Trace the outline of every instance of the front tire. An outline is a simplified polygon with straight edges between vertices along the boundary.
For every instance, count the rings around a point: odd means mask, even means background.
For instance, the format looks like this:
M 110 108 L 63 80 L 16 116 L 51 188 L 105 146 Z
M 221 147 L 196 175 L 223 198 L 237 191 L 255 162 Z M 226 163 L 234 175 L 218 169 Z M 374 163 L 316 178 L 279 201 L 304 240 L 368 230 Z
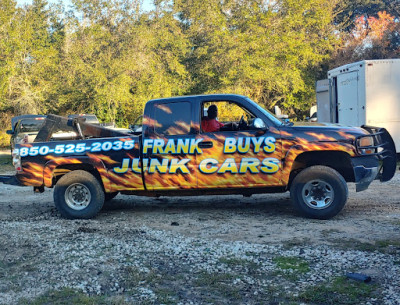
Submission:
M 343 208 L 347 200 L 348 194 L 348 190 L 346 182 L 342 176 L 335 170 L 326 166 L 312 166 L 301 171 L 294 179 L 290 189 L 292 202 L 296 210 L 305 217 L 319 219 L 330 219 L 339 213 Z
M 66 174 L 59 179 L 55 187 L 53 196 L 54 198 L 55 206 L 64 218 L 73 219 L 88 219 L 92 218 L 98 214 L 104 204 L 105 196 L 103 189 L 99 182 L 91 173 L 81 170 L 76 170 Z

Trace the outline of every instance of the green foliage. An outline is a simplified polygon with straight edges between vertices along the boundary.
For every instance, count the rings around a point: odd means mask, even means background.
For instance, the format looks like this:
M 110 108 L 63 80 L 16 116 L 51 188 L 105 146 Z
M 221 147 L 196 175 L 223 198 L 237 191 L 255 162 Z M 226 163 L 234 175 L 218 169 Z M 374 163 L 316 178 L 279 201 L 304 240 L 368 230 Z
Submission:
M 278 1 L 269 4 L 251 1 L 232 1 L 222 2 L 210 0 L 202 6 L 203 1 L 192 1 L 176 1 L 175 10 L 180 17 L 185 31 L 193 45 L 192 51 L 188 56 L 187 64 L 188 70 L 193 77 L 191 93 L 214 92 L 228 92 L 248 95 L 268 108 L 278 103 L 291 110 L 301 116 L 309 106 L 314 96 L 315 77 L 310 76 L 313 67 L 318 66 L 329 54 L 336 38 L 333 34 L 332 21 L 332 13 L 334 2 L 322 0 Z
M 355 304 L 353 305 L 365 303 L 368 298 L 373 296 L 374 291 L 377 289 L 376 285 L 362 283 L 349 280 L 343 277 L 338 277 L 333 280 L 332 283 L 321 283 L 318 285 L 308 288 L 305 292 L 300 295 L 299 299 L 306 302 L 310 302 L 320 304 L 348 304 Z
M 108 302 L 104 297 L 96 296 L 89 296 L 79 291 L 69 288 L 65 288 L 61 290 L 57 290 L 49 291 L 40 296 L 33 301 L 24 299 L 18 303 L 22 305 L 28 304 L 35 305 L 49 304 L 66 305 L 86 305 L 117 304 L 114 302 Z
M 314 84 L 322 63 L 328 59 L 338 41 L 333 21 L 336 1 L 318 0 L 238 1 L 196 0 L 156 1 L 154 11 L 145 13 L 140 10 L 140 2 L 133 0 L 73 0 L 73 11 L 68 12 L 60 5 L 48 5 L 47 0 L 34 0 L 31 5 L 17 8 L 15 0 L 3 0 L 0 5 L 0 111 L 10 110 L 13 114 L 36 113 L 94 113 L 103 121 L 114 121 L 125 126 L 142 113 L 145 102 L 149 99 L 179 95 L 218 92 L 246 94 L 268 108 L 278 103 L 295 117 L 304 117 L 314 99 Z
M 4 131 L 0 131 L 0 148 L 5 148 L 10 146 L 10 136 Z
M 302 259 L 295 257 L 289 257 L 279 256 L 281 257 L 276 257 L 272 260 L 277 264 L 278 268 L 285 270 L 292 270 L 296 271 L 300 273 L 305 273 L 309 271 L 310 270 L 308 262 L 307 262 Z

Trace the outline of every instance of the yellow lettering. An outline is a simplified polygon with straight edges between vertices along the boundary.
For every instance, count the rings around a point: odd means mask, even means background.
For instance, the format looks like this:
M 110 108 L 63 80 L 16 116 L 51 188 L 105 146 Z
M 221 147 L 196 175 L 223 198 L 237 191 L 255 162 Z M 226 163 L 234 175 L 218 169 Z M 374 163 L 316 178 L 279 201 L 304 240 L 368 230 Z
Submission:
M 164 154 L 174 154 L 176 153 L 174 140 L 172 139 L 168 140 L 168 141 L 164 150 Z
M 180 170 L 182 174 L 186 174 L 190 173 L 189 170 L 186 165 L 190 160 L 191 159 L 181 159 L 183 160 L 176 159 L 172 159 L 171 162 L 169 173 L 173 174 L 177 173 L 178 170 Z
M 210 159 L 205 159 L 201 161 L 199 165 L 199 169 L 202 173 L 206 174 L 210 174 L 215 173 L 218 169 L 218 167 L 216 166 L 218 163 L 218 161 L 214 159 L 208 158 Z M 208 165 L 212 164 L 211 165 L 211 166 Z
M 198 145 L 203 139 L 201 138 L 199 139 L 191 139 L 190 144 L 190 149 L 189 153 L 192 154 L 194 154 L 196 151 L 198 154 L 202 154 L 202 150 L 198 147 Z
M 162 159 L 162 163 L 160 163 L 158 159 L 151 159 L 150 162 L 149 173 L 154 173 L 157 169 L 159 173 L 163 174 L 167 172 L 168 168 L 168 159 Z
M 270 153 L 274 152 L 276 148 L 275 143 L 275 138 L 271 137 L 267 137 L 264 142 L 265 144 L 264 148 L 263 148 L 266 153 Z
M 126 158 L 125 157 L 122 161 L 122 164 L 120 168 L 116 167 L 114 167 L 114 172 L 119 173 L 119 174 L 126 173 L 128 171 L 129 163 L 130 159 Z
M 234 158 L 229 158 L 227 159 L 226 159 L 218 171 L 219 175 L 220 174 L 227 172 L 231 172 L 233 174 L 239 173 L 236 165 L 235 160 Z
M 259 166 L 260 162 L 257 158 L 243 158 L 240 165 L 240 170 L 238 171 L 242 174 L 246 173 L 248 169 L 251 173 L 259 173 L 259 171 L 257 167 Z
M 240 138 L 238 139 L 237 148 L 240 154 L 241 153 L 247 153 L 249 151 L 250 147 L 250 138 L 246 137 L 247 138 Z
M 262 161 L 262 165 L 260 169 L 263 173 L 271 174 L 277 172 L 279 169 L 279 165 L 280 163 L 278 159 L 274 158 L 266 158 Z
M 163 152 L 163 147 L 165 143 L 164 140 L 160 139 L 155 139 L 153 145 L 153 151 L 152 149 L 153 154 L 159 153 L 162 154 Z
M 141 168 L 139 166 L 139 162 L 140 162 L 139 158 L 136 158 L 132 160 L 132 171 L 136 173 L 141 173 Z M 148 159 L 144 159 L 143 161 L 144 167 L 143 171 L 146 171 L 147 169 L 148 163 Z
M 178 154 L 185 153 L 183 154 L 188 154 L 189 152 L 189 139 L 185 139 L 183 142 L 183 139 L 178 139 L 176 153 Z
M 254 146 L 253 151 L 254 149 L 254 153 L 258 153 L 260 150 L 261 145 L 264 140 L 264 137 L 256 138 L 257 137 L 252 137 L 251 139 Z
M 234 138 L 227 138 L 225 139 L 224 148 L 224 153 L 235 153 L 236 151 L 236 139 Z
M 143 149 L 143 153 L 145 154 L 149 151 L 147 150 L 152 148 L 153 140 L 154 139 L 146 139 L 144 140 Z

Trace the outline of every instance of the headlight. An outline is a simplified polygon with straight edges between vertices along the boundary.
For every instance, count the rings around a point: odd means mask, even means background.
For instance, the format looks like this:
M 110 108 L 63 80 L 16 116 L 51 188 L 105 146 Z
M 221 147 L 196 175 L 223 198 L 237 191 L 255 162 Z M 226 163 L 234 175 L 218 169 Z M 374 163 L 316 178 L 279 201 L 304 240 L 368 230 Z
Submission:
M 358 144 L 359 152 L 362 154 L 372 154 L 376 152 L 376 149 L 372 146 L 374 146 L 374 140 L 372 136 L 364 136 L 366 137 L 362 137 L 358 140 Z M 370 147 L 372 148 L 369 148 Z

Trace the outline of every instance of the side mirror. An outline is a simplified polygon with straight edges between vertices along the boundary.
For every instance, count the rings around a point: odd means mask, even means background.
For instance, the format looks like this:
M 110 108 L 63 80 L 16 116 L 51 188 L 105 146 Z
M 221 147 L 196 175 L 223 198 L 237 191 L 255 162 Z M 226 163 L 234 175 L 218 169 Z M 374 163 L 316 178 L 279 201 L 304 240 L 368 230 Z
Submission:
M 7 130 L 6 133 L 10 135 L 13 135 L 15 133 L 11 130 Z
M 257 129 L 266 130 L 267 128 L 267 127 L 262 119 L 259 118 L 255 118 L 253 124 L 254 128 Z

